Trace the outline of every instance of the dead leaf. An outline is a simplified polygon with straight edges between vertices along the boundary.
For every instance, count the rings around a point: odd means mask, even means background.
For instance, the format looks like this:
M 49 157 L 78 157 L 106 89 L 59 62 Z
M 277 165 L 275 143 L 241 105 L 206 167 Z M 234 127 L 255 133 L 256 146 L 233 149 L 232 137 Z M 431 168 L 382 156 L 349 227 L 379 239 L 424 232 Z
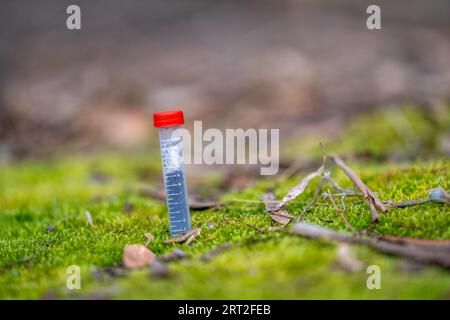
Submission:
M 265 205 L 267 211 L 273 220 L 282 225 L 286 225 L 292 220 L 293 216 L 292 216 L 285 210 L 280 208 L 280 202 L 275 199 L 275 196 L 273 192 L 269 192 L 264 194 L 263 193 L 262 200 Z
M 202 228 L 195 228 L 193 229 L 179 234 L 175 237 L 164 241 L 168 244 L 173 243 L 182 243 L 184 242 L 189 245 L 194 239 L 200 235 L 201 229 Z
M 324 156 L 322 165 L 315 171 L 309 174 L 305 177 L 297 184 L 289 190 L 285 196 L 284 196 L 279 205 L 279 208 L 283 206 L 288 202 L 294 199 L 304 192 L 304 191 L 312 179 L 316 177 L 321 175 L 324 169 L 325 165 L 326 157 Z
M 123 264 L 125 268 L 129 269 L 133 269 L 151 265 L 156 259 L 156 256 L 151 250 L 144 246 L 139 244 L 131 244 L 133 245 L 128 245 L 124 247 L 123 260 Z
M 279 210 L 270 213 L 270 215 L 274 221 L 275 221 L 283 226 L 287 224 L 292 220 L 293 216 L 289 214 L 283 209 L 277 209 Z

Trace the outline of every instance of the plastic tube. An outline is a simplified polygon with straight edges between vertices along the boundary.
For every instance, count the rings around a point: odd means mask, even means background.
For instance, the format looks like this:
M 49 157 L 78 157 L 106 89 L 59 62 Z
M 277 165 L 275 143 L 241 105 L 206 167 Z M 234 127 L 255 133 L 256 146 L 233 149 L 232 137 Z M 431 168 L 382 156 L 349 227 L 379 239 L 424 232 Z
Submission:
M 179 128 L 179 124 L 184 124 L 183 114 L 182 111 L 168 111 L 154 114 L 155 127 L 159 128 L 160 147 L 162 162 L 167 205 L 169 214 L 170 231 L 171 237 L 191 229 L 188 196 L 185 175 L 184 160 L 183 141 L 181 136 L 174 134 L 175 130 Z

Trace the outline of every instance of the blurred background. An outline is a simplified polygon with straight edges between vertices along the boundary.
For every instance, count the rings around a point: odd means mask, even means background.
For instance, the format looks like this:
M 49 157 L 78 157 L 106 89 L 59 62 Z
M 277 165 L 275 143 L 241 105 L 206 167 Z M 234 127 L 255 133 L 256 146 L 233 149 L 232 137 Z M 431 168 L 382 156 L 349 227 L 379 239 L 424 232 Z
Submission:
M 32 1 L 1 1 L 0 11 L 0 160 L 6 163 L 20 158 L 46 157 L 62 153 L 93 152 L 108 150 L 135 150 L 157 142 L 151 116 L 154 111 L 179 108 L 184 109 L 189 127 L 192 120 L 203 120 L 203 128 L 280 128 L 280 139 L 286 146 L 286 154 L 307 153 L 309 144 L 317 147 L 319 142 L 345 146 L 349 139 L 360 139 L 344 150 L 366 156 L 412 158 L 429 154 L 450 155 L 449 121 L 450 75 L 450 2 L 446 0 L 423 1 L 299 0 L 251 0 L 243 1 L 221 0 L 164 0 Z M 81 31 L 69 31 L 66 27 L 66 8 L 70 3 L 81 6 Z M 382 9 L 382 30 L 366 29 L 366 7 L 377 3 Z M 386 152 L 377 155 L 376 138 L 384 134 L 384 143 L 395 144 Z

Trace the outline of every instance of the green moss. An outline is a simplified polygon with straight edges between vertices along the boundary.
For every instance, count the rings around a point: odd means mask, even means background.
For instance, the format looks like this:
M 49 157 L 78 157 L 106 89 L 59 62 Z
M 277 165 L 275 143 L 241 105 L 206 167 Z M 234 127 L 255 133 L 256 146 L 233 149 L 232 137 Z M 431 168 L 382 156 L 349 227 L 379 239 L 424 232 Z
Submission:
M 191 246 L 163 243 L 169 237 L 166 205 L 141 193 L 142 187 L 151 188 L 161 186 L 159 153 L 155 151 L 148 154 L 132 155 L 99 155 L 56 158 L 45 162 L 25 162 L 0 166 L 0 298 L 94 297 L 119 298 L 289 298 L 383 299 L 388 298 L 444 298 L 449 296 L 450 276 L 448 271 L 435 267 L 412 268 L 402 259 L 381 254 L 363 246 L 353 246 L 354 253 L 366 265 L 376 264 L 382 269 L 382 290 L 367 290 L 366 283 L 368 275 L 364 270 L 351 274 L 338 267 L 336 261 L 336 244 L 304 239 L 289 233 L 260 233 L 249 225 L 260 227 L 275 226 L 261 203 L 256 202 L 267 189 L 273 189 L 280 199 L 306 172 L 286 180 L 263 176 L 251 187 L 243 191 L 222 195 L 220 201 L 224 204 L 221 208 L 192 213 L 193 225 L 212 223 L 214 228 L 203 227 L 201 235 Z M 366 118 L 360 118 L 340 139 L 346 141 L 330 151 L 355 150 L 358 154 L 366 149 L 377 156 L 370 161 L 348 161 L 373 191 L 379 193 L 381 199 L 397 201 L 426 198 L 428 190 L 439 186 L 449 190 L 450 160 L 444 157 L 425 161 L 415 160 L 409 163 L 378 162 L 384 154 L 398 148 L 398 139 L 385 143 L 392 132 L 382 126 L 384 120 L 370 128 L 365 128 Z M 346 197 L 345 216 L 357 228 L 388 235 L 433 239 L 450 239 L 450 211 L 448 205 L 433 203 L 402 209 L 393 209 L 382 215 L 378 223 L 372 223 L 367 203 L 361 199 Z M 149 246 L 158 256 L 180 247 L 192 258 L 168 264 L 172 275 L 166 279 L 151 278 L 147 269 L 136 271 L 125 277 L 94 277 L 96 269 L 121 265 L 123 246 L 134 243 L 146 243 L 146 232 L 151 232 L 156 239 Z M 305 220 L 345 232 L 346 227 L 327 201 L 320 198 L 307 215 Z M 191 191 L 207 196 L 220 190 L 221 176 L 214 172 L 205 185 L 191 180 Z M 310 200 L 318 182 L 316 178 L 301 196 L 288 204 L 287 211 L 297 216 Z M 66 268 L 71 265 L 80 265 L 82 273 L 82 290 L 66 290 Z M 232 247 L 208 262 L 201 261 L 200 256 L 223 243 L 232 243 Z M 343 173 L 329 165 L 333 177 L 342 187 L 352 188 L 351 183 Z M 406 112 L 422 137 L 430 130 L 427 120 L 421 124 L 414 114 Z M 85 216 L 86 210 L 91 213 L 95 227 L 90 226 Z M 443 120 L 433 130 L 438 131 L 445 127 L 447 122 Z M 376 112 L 373 119 L 386 119 L 386 115 Z M 132 204 L 133 210 L 124 210 L 125 204 Z M 366 137 L 380 135 L 367 143 Z M 234 223 L 224 220 L 224 216 L 231 218 Z M 237 203 L 236 199 L 253 201 Z M 315 146 L 315 155 L 321 151 Z
M 445 156 L 439 145 L 440 139 L 450 131 L 450 105 L 446 105 L 438 105 L 430 109 L 426 109 L 410 105 L 381 107 L 370 113 L 356 114 L 345 125 L 343 129 L 337 132 L 325 133 L 315 132 L 286 142 L 283 147 L 284 155 L 296 158 L 298 154 L 307 155 L 312 158 L 320 159 L 322 150 L 318 147 L 321 142 L 328 153 L 336 153 L 361 157 L 369 157 L 373 160 L 380 161 L 387 159 L 416 159 L 420 156 L 424 158 L 432 156 Z
M 419 274 L 404 272 L 398 269 L 404 260 L 385 256 L 363 247 L 355 248 L 359 258 L 367 264 L 377 264 L 383 269 L 383 290 L 368 290 L 365 285 L 367 275 L 364 270 L 353 275 L 336 267 L 335 246 L 326 242 L 306 240 L 287 233 L 260 233 L 246 224 L 262 227 L 274 225 L 261 204 L 232 202 L 235 198 L 257 200 L 267 188 L 274 188 L 278 197 L 282 196 L 302 175 L 280 182 L 270 178 L 263 179 L 254 186 L 240 193 L 224 195 L 221 200 L 231 207 L 192 213 L 193 224 L 212 222 L 215 228 L 203 228 L 201 236 L 190 246 L 177 244 L 167 245 L 162 241 L 169 237 L 165 205 L 137 192 L 142 184 L 140 172 L 144 169 L 157 176 L 159 170 L 158 165 L 147 165 L 145 156 L 125 160 L 117 156 L 108 155 L 104 157 L 56 160 L 46 164 L 20 164 L 2 168 L 0 176 L 1 211 L 0 216 L 0 297 L 5 298 L 41 298 L 51 293 L 59 297 L 102 295 L 113 298 L 416 298 L 437 298 L 444 295 L 450 283 L 449 272 L 434 268 L 426 268 Z M 371 188 L 379 192 L 381 198 L 397 201 L 426 197 L 428 189 L 439 186 L 449 189 L 449 160 L 438 160 L 433 162 L 405 164 L 371 164 L 351 163 Z M 345 214 L 355 227 L 392 235 L 439 239 L 450 238 L 450 216 L 447 205 L 431 203 L 416 207 L 392 210 L 376 224 L 371 223 L 367 205 L 362 200 L 347 198 Z M 120 265 L 124 245 L 132 243 L 145 243 L 145 232 L 150 232 L 156 237 L 150 247 L 158 256 L 178 246 L 191 255 L 191 259 L 171 264 L 172 277 L 165 279 L 150 279 L 148 270 L 133 272 L 129 277 L 99 281 L 92 277 L 92 268 Z M 320 200 L 307 215 L 307 220 L 341 230 L 346 228 L 326 201 Z M 74 292 L 65 289 L 66 269 L 71 264 L 82 266 L 82 290 Z M 292 215 L 297 215 L 311 198 L 316 181 L 306 192 L 287 206 Z M 223 243 L 234 243 L 234 247 L 207 263 L 198 259 L 202 254 Z M 338 171 L 334 171 L 333 176 L 342 186 L 352 187 L 345 176 Z M 93 171 L 102 173 L 107 181 L 97 181 L 91 177 Z M 94 219 L 95 228 L 90 226 L 84 216 L 87 209 Z M 133 203 L 132 212 L 124 212 L 125 203 Z M 147 181 L 148 185 L 159 185 L 159 179 Z M 224 221 L 223 216 L 231 217 L 237 224 Z M 48 233 L 47 228 L 52 225 L 55 229 Z
M 282 237 L 284 238 L 232 249 L 206 264 L 199 261 L 181 263 L 171 268 L 174 275 L 169 280 L 151 279 L 147 272 L 136 272 L 128 279 L 121 282 L 120 291 L 114 296 L 120 298 L 181 299 L 185 298 L 204 299 L 212 298 L 231 299 L 235 298 L 244 299 L 376 299 L 395 298 L 439 298 L 450 286 L 450 277 L 446 277 L 438 270 L 430 268 L 418 275 L 401 275 L 397 262 L 372 252 L 364 248 L 357 248 L 358 256 L 368 263 L 379 265 L 382 271 L 382 290 L 368 290 L 366 284 L 368 276 L 365 271 L 350 274 L 338 267 L 335 260 L 335 246 L 326 243 L 310 241 L 293 237 Z

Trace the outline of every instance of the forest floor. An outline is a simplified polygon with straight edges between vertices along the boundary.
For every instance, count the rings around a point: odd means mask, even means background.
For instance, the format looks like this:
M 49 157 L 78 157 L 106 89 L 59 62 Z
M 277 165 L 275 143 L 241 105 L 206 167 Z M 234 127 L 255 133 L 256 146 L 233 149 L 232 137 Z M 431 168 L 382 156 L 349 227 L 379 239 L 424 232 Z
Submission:
M 310 172 L 310 168 L 300 167 L 289 174 L 270 177 L 254 177 L 246 187 L 225 186 L 229 181 L 218 173 L 206 175 L 202 183 L 190 184 L 190 193 L 209 199 L 213 196 L 220 205 L 191 213 L 192 225 L 202 230 L 192 243 L 165 243 L 170 237 L 165 203 L 152 192 L 161 188 L 161 171 L 158 149 L 133 155 L 111 154 L 63 156 L 45 160 L 29 160 L 0 166 L 0 299 L 104 298 L 183 299 L 403 299 L 450 299 L 450 271 L 445 268 L 379 252 L 363 244 L 344 245 L 323 239 L 308 239 L 291 232 L 294 220 L 283 229 L 269 228 L 279 226 L 267 212 L 260 198 L 270 189 L 278 199 Z M 388 123 L 394 114 L 384 110 L 355 119 L 341 136 L 322 140 L 326 152 L 339 154 L 381 200 L 396 202 L 428 198 L 428 190 L 439 187 L 449 191 L 450 161 L 446 155 L 439 151 L 440 139 L 449 129 L 449 108 L 437 117 L 404 107 L 398 127 Z M 372 222 L 368 202 L 360 197 L 345 197 L 345 209 L 338 198 L 336 203 L 354 229 L 378 235 L 439 240 L 450 240 L 450 212 L 448 204 L 431 202 L 405 208 L 389 208 L 388 213 L 381 213 L 378 222 Z M 154 235 L 147 247 L 162 260 L 169 260 L 174 249 L 181 250 L 188 256 L 158 265 L 161 270 L 149 267 L 129 271 L 122 264 L 124 246 L 131 244 L 147 244 L 147 233 Z M 348 234 L 352 233 L 328 200 L 319 197 L 301 220 Z M 309 167 L 319 168 L 322 150 L 304 139 L 303 143 L 289 142 L 283 149 L 283 156 L 293 159 L 299 154 L 311 154 Z M 304 192 L 285 206 L 290 215 L 297 217 L 311 200 L 320 181 L 318 177 L 313 179 Z M 81 287 L 78 291 L 66 288 L 67 270 L 72 264 L 81 267 Z M 329 160 L 326 169 L 340 186 L 352 189 L 352 181 Z M 367 286 L 369 265 L 379 266 L 381 273 L 381 288 L 370 290 Z M 419 159 L 410 154 L 422 154 Z

